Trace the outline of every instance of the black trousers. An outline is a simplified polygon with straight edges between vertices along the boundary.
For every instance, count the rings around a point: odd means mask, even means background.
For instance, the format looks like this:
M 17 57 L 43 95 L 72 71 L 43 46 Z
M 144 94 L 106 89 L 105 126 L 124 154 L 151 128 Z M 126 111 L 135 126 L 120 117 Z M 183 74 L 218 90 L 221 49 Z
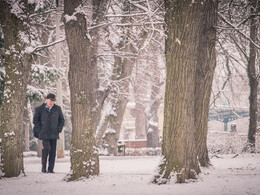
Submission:
M 42 168 L 46 170 L 47 160 L 48 158 L 48 171 L 52 172 L 54 168 L 56 153 L 56 151 L 57 139 L 50 139 L 46 140 L 42 140 L 43 149 L 42 150 Z

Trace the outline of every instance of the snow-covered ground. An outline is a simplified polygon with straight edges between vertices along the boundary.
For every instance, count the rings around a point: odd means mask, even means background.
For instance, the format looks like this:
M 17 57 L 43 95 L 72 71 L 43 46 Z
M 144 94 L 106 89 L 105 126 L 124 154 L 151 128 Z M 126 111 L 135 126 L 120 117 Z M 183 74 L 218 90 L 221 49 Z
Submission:
M 40 158 L 33 156 L 25 157 L 24 159 L 26 176 L 22 176 L 15 178 L 6 178 L 0 179 L 0 194 L 3 195 L 38 194 L 36 195 L 47 194 L 64 195 L 71 194 L 76 195 L 80 194 L 93 195 L 149 195 L 153 194 L 158 195 L 171 194 L 204 195 L 225 194 L 229 195 L 260 194 L 260 154 L 241 154 L 234 158 L 231 158 L 235 155 L 221 155 L 222 158 L 212 157 L 211 159 L 213 166 L 209 169 L 204 169 L 196 182 L 192 182 L 181 184 L 170 183 L 165 185 L 156 185 L 150 183 L 152 177 L 159 160 L 160 156 L 144 156 L 132 157 L 128 156 L 108 157 L 100 157 L 100 176 L 73 182 L 65 182 L 64 179 L 70 168 L 69 158 L 68 156 L 63 159 L 56 159 L 55 174 L 44 174 L 40 172 Z

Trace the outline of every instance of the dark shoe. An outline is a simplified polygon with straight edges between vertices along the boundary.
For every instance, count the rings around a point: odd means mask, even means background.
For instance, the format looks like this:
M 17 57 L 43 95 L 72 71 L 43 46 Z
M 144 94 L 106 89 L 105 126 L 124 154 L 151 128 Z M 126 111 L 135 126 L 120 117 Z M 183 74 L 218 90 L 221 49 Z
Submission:
M 46 173 L 46 168 L 42 168 L 41 171 L 42 173 Z
M 56 172 L 52 171 L 48 170 L 48 173 L 54 173 Z

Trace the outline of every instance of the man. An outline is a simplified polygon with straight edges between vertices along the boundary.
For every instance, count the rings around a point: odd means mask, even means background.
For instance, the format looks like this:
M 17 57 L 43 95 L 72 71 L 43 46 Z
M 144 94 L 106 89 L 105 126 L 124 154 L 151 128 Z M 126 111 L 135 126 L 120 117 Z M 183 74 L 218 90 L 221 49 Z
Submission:
M 40 106 L 36 108 L 35 113 L 33 119 L 34 129 L 33 127 L 34 136 L 42 140 L 43 149 L 42 150 L 42 167 L 41 171 L 44 173 L 48 172 L 49 173 L 54 173 L 53 169 L 54 169 L 55 160 L 56 154 L 56 149 L 57 139 L 59 139 L 59 133 L 61 133 L 64 125 L 64 118 L 62 112 L 61 107 L 55 104 L 56 98 L 54 94 L 53 93 L 49 93 L 46 98 L 46 102 L 44 103 Z M 48 170 L 46 170 L 47 160 L 48 156 L 49 157 L 48 162 Z

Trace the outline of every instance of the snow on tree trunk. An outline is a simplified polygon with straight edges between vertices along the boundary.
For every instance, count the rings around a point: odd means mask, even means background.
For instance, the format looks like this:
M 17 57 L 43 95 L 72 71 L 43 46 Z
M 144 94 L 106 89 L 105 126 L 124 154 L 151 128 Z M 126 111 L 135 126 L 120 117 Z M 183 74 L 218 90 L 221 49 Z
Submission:
M 106 131 L 103 138 L 103 143 L 102 145 L 106 148 L 109 155 L 113 155 L 116 156 L 117 154 L 117 142 L 119 139 L 120 132 L 124 114 L 126 107 L 128 101 L 127 100 L 123 98 L 123 99 L 117 101 L 116 115 L 110 115 L 109 118 L 109 125 L 107 128 L 107 130 L 109 129 L 110 131 Z
M 196 98 L 195 107 L 195 117 L 196 139 L 196 143 L 198 150 L 198 158 L 201 166 L 206 167 L 210 164 L 210 160 L 208 154 L 207 143 L 208 121 L 210 98 L 212 87 L 213 78 L 216 65 L 215 45 L 216 35 L 216 30 L 214 26 L 216 24 L 217 14 L 217 4 L 215 3 L 204 2 L 204 5 L 202 13 L 200 17 L 200 23 L 199 34 L 204 36 L 200 36 L 199 39 L 198 52 L 199 50 L 197 61 L 196 83 L 195 94 Z
M 146 114 L 146 122 L 147 142 L 147 147 L 151 147 L 156 148 L 154 147 L 159 147 L 159 121 L 158 112 L 161 102 L 159 96 L 160 98 L 160 73 L 158 65 L 157 65 L 152 68 L 152 69 L 155 76 L 154 81 L 154 83 L 152 83 L 151 98 L 150 102 L 149 110 Z
M 159 147 L 159 131 L 158 124 L 159 126 L 158 110 L 160 105 L 160 101 L 158 100 L 153 100 L 153 102 L 150 108 L 149 115 L 151 117 L 147 118 L 147 147 L 151 147 L 156 148 L 154 147 Z
M 70 152 L 71 150 L 71 172 L 68 179 L 70 181 L 78 179 L 81 177 L 88 177 L 99 174 L 99 163 L 98 152 L 94 135 L 96 129 L 97 119 L 101 105 L 98 104 L 98 96 L 97 91 L 98 87 L 98 81 L 97 66 L 94 56 L 96 54 L 92 44 L 90 35 L 87 30 L 87 22 L 83 7 L 81 6 L 82 2 L 81 0 L 72 1 L 64 0 L 64 7 L 65 30 L 69 51 L 70 60 L 69 63 L 69 81 L 71 96 L 72 126 L 72 134 Z
M 162 147 L 162 158 L 157 175 L 152 182 L 161 184 L 166 183 L 171 179 L 175 179 L 176 183 L 182 183 L 189 179 L 195 179 L 200 170 L 197 155 L 196 138 L 195 140 L 196 130 L 195 126 L 197 123 L 195 118 L 196 104 L 196 87 L 197 69 L 201 66 L 198 62 L 200 39 L 200 30 L 204 16 L 205 8 L 212 4 L 216 4 L 216 1 L 205 1 L 201 0 L 196 2 L 190 1 L 165 1 L 166 13 L 167 36 L 166 43 L 166 65 L 167 69 L 164 114 L 163 142 Z M 209 107 L 205 106 L 202 112 L 207 112 Z M 213 56 L 211 52 L 208 57 L 215 57 Z M 200 92 L 205 94 L 205 91 Z
M 1 0 L 0 3 L 0 21 L 4 37 L 4 46 L 5 52 L 4 56 L 5 78 L 5 82 L 4 93 L 1 116 L 1 132 L 2 144 L 1 142 L 2 153 L 1 157 L 2 171 L 5 177 L 16 177 L 22 172 L 24 172 L 23 161 L 23 123 L 24 109 L 26 94 L 26 89 L 28 82 L 29 74 L 31 67 L 31 55 L 29 54 L 28 46 L 30 45 L 29 28 L 28 22 L 26 14 L 27 12 L 26 8 L 28 7 L 27 1 L 21 1 L 14 4 L 13 2 Z
M 151 80 L 151 87 L 149 108 L 146 112 L 146 122 L 147 142 L 147 147 L 151 147 L 156 148 L 154 147 L 159 147 L 159 121 L 158 112 L 161 102 L 160 93 L 160 89 L 162 84 L 160 82 L 160 67 L 158 57 L 156 56 L 157 60 L 153 59 L 156 63 L 155 64 L 151 66 L 151 71 L 153 76 Z M 156 47 L 152 47 L 152 49 L 156 51 Z M 159 54 L 159 51 L 155 52 Z

